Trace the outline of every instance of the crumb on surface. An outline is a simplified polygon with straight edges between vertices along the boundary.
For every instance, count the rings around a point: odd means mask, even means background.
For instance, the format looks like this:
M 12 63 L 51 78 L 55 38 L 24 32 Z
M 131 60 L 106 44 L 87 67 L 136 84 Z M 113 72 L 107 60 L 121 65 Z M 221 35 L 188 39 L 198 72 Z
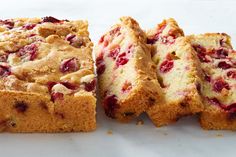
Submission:
M 108 135 L 112 135 L 113 133 L 113 131 L 112 130 L 108 130 L 107 133 Z
M 143 125 L 144 123 L 144 121 L 140 119 L 138 119 L 136 123 L 136 125 Z
M 166 136 L 169 134 L 165 132 L 162 134 Z
M 217 135 L 216 133 L 216 137 L 223 137 L 223 134 L 218 133 Z

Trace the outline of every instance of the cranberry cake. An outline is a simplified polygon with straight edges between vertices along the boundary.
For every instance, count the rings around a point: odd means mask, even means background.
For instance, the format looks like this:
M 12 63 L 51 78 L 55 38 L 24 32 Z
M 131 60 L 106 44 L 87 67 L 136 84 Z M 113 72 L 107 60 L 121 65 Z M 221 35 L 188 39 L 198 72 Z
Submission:
M 223 129 L 236 130 L 236 67 L 236 52 L 232 49 L 229 36 L 223 33 L 222 34 L 212 33 L 213 34 L 193 35 L 188 37 L 199 59 L 201 70 L 202 83 L 201 86 L 201 92 L 203 100 L 205 106 L 205 110 L 201 113 L 200 117 L 200 121 L 201 125 L 204 129 Z
M 200 79 L 198 76 L 198 72 L 196 58 L 194 51 L 190 44 L 186 39 L 182 30 L 178 25 L 174 19 L 165 20 L 155 28 L 147 32 L 148 39 L 147 43 L 153 45 L 152 58 L 157 66 L 156 70 L 158 79 L 164 94 L 163 102 L 160 103 L 160 105 L 156 105 L 149 108 L 147 112 L 150 118 L 156 126 L 160 126 L 168 124 L 177 121 L 181 117 L 194 114 L 199 112 L 203 109 L 203 105 L 201 102 L 201 98 L 198 89 L 200 85 Z
M 156 73 L 156 67 L 151 58 L 150 49 L 146 43 L 147 39 L 144 32 L 140 28 L 137 22 L 133 19 L 129 17 L 122 17 L 119 23 L 115 25 L 106 33 L 100 39 L 94 50 L 96 57 L 96 61 L 98 80 L 98 84 L 100 88 L 100 96 L 105 112 L 107 116 L 122 122 L 126 122 L 146 111 L 148 107 L 156 104 L 160 97 L 160 87 L 157 80 Z
M 75 21 L 61 20 L 51 17 L 43 18 L 22 18 L 16 19 L 0 20 L 0 131 L 13 132 L 64 132 L 91 131 L 96 128 L 95 111 L 96 104 L 95 91 L 96 79 L 95 79 L 92 56 L 92 44 L 89 38 L 89 34 L 87 30 L 88 25 L 86 21 Z

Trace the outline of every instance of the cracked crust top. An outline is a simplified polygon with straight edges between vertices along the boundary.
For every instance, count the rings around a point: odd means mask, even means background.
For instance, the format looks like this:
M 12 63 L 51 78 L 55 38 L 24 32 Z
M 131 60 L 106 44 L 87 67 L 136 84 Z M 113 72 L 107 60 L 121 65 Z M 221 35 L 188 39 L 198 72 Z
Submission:
M 45 17 L 43 18 L 20 18 L 4 20 L 0 20 L 0 89 L 4 91 L 21 92 L 27 92 L 46 95 L 53 101 L 66 95 L 76 95 L 82 92 L 83 93 L 94 91 L 96 82 L 93 70 L 93 62 L 91 53 L 93 44 L 91 42 L 89 38 L 89 34 L 87 30 L 88 24 L 86 21 L 75 21 L 61 20 L 51 17 Z

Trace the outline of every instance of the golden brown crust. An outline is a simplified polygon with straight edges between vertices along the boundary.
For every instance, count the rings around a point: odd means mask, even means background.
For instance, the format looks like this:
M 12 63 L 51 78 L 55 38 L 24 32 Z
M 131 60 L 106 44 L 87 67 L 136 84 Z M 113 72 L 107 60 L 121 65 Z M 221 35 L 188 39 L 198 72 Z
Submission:
M 81 95 L 76 97 L 66 96 L 65 95 L 64 100 L 59 100 L 54 103 L 51 102 L 49 98 L 42 95 L 22 92 L 2 91 L 0 93 L 0 111 L 0 120 L 1 118 L 0 127 L 0 131 L 15 132 L 67 132 L 90 131 L 95 130 L 96 126 L 95 115 L 95 104 L 96 100 L 93 95 L 87 94 Z
M 158 102 L 158 104 L 148 109 L 147 113 L 150 118 L 154 124 L 158 127 L 172 123 L 176 121 L 180 118 L 187 115 L 192 115 L 198 113 L 203 110 L 203 105 L 197 88 L 200 83 L 200 79 L 198 76 L 199 71 L 197 68 L 196 55 L 195 57 L 194 51 L 191 46 L 187 39 L 183 37 L 184 33 L 175 20 L 171 18 L 172 19 L 165 20 L 155 28 L 151 30 L 147 31 L 149 42 L 153 47 L 153 60 L 157 65 L 157 70 L 158 80 L 162 87 L 164 93 L 163 97 L 163 101 Z M 171 70 L 166 72 L 161 72 L 161 64 L 169 60 L 173 61 L 173 66 Z
M 201 125 L 202 128 L 208 130 L 236 130 L 236 117 L 235 113 L 232 113 L 226 112 L 219 108 L 211 105 L 211 106 L 206 107 L 204 111 L 200 113 L 200 116 L 199 121 Z
M 101 97 L 104 103 L 106 97 L 105 92 L 113 89 L 113 94 L 117 94 L 119 107 L 116 108 L 114 113 L 115 114 L 111 116 L 119 121 L 127 122 L 143 113 L 150 105 L 154 105 L 158 101 L 160 93 L 159 92 L 160 87 L 157 81 L 155 70 L 156 68 L 155 64 L 151 61 L 150 47 L 147 46 L 145 33 L 141 29 L 138 24 L 135 20 L 129 17 L 122 17 L 119 24 L 113 26 L 111 30 L 118 28 L 121 30 L 121 34 L 118 38 L 124 33 L 126 37 L 122 38 L 122 43 L 113 43 L 109 45 L 119 45 L 125 47 L 125 42 L 135 47 L 132 58 L 130 58 L 128 63 L 126 67 L 118 67 L 120 68 L 114 72 L 113 70 L 108 73 L 105 72 L 104 74 L 98 76 Z M 113 74 L 112 73 L 119 73 L 119 69 L 123 68 L 123 72 L 118 75 L 118 78 L 122 78 L 118 81 L 111 82 L 111 84 L 115 84 L 118 82 L 122 82 L 123 78 L 129 80 L 133 78 L 132 82 L 133 86 L 129 93 L 124 95 L 116 91 L 116 90 L 120 88 L 117 84 L 117 86 L 107 87 L 109 79 L 107 78 L 112 78 Z M 106 50 L 98 44 L 94 51 L 97 56 Z M 113 63 L 107 59 L 106 64 L 110 66 L 111 67 Z M 109 35 L 110 31 L 104 35 Z M 126 69 L 130 69 L 130 71 L 126 71 Z M 117 39 L 112 39 L 112 41 Z
M 161 104 L 161 102 L 153 107 L 150 108 L 147 113 L 148 113 L 150 119 L 151 119 L 155 126 L 159 127 L 173 123 L 179 120 L 179 118 L 184 117 L 182 116 L 192 115 L 200 112 L 203 108 L 202 103 L 200 99 L 198 94 L 190 91 L 187 97 L 185 97 L 185 99 L 178 102 L 167 102 L 169 103 L 163 102 Z
M 52 17 L 47 17 L 42 19 L 38 18 L 26 18 L 10 19 L 0 23 L 1 38 L 0 41 L 0 56 L 7 56 L 6 59 L 0 61 L 0 119 L 0 131 L 13 132 L 66 132 L 91 131 L 96 129 L 96 102 L 95 91 L 96 81 L 94 73 L 92 54 L 92 43 L 89 38 L 89 34 L 87 28 L 89 24 L 85 21 L 78 21 L 58 20 Z
M 236 130 L 236 125 L 235 112 L 232 110 L 225 110 L 219 106 L 223 104 L 225 105 L 236 102 L 234 101 L 235 96 L 232 91 L 235 83 L 228 78 L 226 74 L 227 70 L 236 70 L 234 69 L 223 69 L 219 68 L 215 62 L 223 61 L 227 61 L 227 57 L 235 59 L 235 55 L 232 49 L 230 38 L 230 36 L 224 33 L 205 33 L 207 34 L 194 35 L 186 36 L 190 41 L 192 45 L 198 45 L 203 48 L 210 52 L 214 49 L 216 50 L 223 49 L 228 53 L 226 57 L 214 59 L 211 58 L 214 62 L 205 63 L 201 62 L 199 67 L 204 71 L 201 74 L 202 80 L 202 86 L 206 86 L 201 91 L 203 99 L 204 109 L 200 114 L 199 121 L 203 129 L 212 130 Z M 220 78 L 220 77 L 224 78 L 230 85 L 231 89 L 225 90 L 225 93 L 220 91 L 216 92 L 212 87 L 212 83 L 213 83 L 215 79 Z M 210 79 L 210 81 L 205 80 L 206 73 Z M 230 92 L 233 94 L 226 94 Z M 199 51 L 195 53 L 200 53 Z

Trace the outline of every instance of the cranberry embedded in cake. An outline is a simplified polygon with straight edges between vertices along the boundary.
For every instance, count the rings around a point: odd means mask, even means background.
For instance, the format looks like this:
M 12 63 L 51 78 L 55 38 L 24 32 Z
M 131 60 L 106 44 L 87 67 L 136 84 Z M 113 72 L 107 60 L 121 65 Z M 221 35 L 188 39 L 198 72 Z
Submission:
M 214 81 L 213 86 L 214 91 L 219 92 L 223 91 L 222 90 L 222 89 L 226 89 L 229 90 L 230 89 L 229 84 L 222 79 L 218 79 Z
M 96 62 L 97 74 L 100 75 L 104 73 L 106 65 L 105 67 L 105 65 L 103 57 L 103 53 L 100 53 L 98 57 L 96 58 Z
M 172 60 L 166 60 L 162 62 L 160 66 L 160 72 L 165 73 L 170 71 L 174 66 L 174 61 Z
M 9 29 L 10 29 L 14 28 L 14 24 L 15 25 L 13 20 L 9 19 L 5 20 L 0 20 L 0 25 L 2 25 Z
M 79 69 L 78 60 L 74 57 L 72 58 L 66 59 L 62 61 L 60 67 L 60 71 L 64 73 L 67 72 L 74 72 L 78 70 Z
M 236 73 L 235 71 L 236 67 L 234 61 L 236 57 L 235 51 L 232 48 L 230 42 L 230 37 L 222 32 L 222 34 L 218 33 L 208 33 L 201 35 L 193 35 L 188 37 L 194 48 L 197 54 L 204 51 L 204 55 L 208 57 L 206 61 L 206 57 L 198 57 L 201 62 L 199 66 L 203 73 L 202 84 L 203 87 L 201 91 L 203 98 L 205 106 L 205 110 L 201 114 L 200 118 L 200 122 L 203 128 L 208 129 L 229 129 L 236 130 L 236 121 L 235 116 L 231 116 L 236 114 L 236 92 L 235 94 L 236 86 Z
M 228 77 L 236 80 L 236 70 L 234 71 L 228 71 L 227 74 Z
M 7 124 L 0 127 L 0 131 L 15 132 L 67 132 L 90 131 L 96 129 L 96 99 L 95 95 L 96 79 L 94 72 L 94 63 L 92 57 L 92 45 L 87 28 L 89 23 L 79 20 L 75 21 L 61 20 L 49 16 L 42 18 L 20 18 L 4 20 L 0 20 L 0 40 L 1 44 L 0 49 L 0 82 L 1 86 L 0 95 L 0 123 L 5 120 Z
M 6 65 L 0 65 L 0 76 L 2 77 L 7 76 L 11 74 L 10 67 Z
M 181 117 L 188 115 L 193 114 L 200 112 L 203 108 L 200 95 L 201 93 L 201 88 L 200 79 L 198 75 L 198 70 L 197 70 L 195 57 L 193 53 L 193 50 L 189 42 L 184 38 L 184 34 L 174 19 L 165 20 L 155 28 L 150 30 L 147 32 L 148 38 L 147 43 L 151 44 L 153 49 L 152 56 L 153 61 L 156 63 L 157 67 L 156 71 L 158 78 L 158 80 L 162 88 L 164 94 L 162 103 L 158 106 L 154 106 L 149 109 L 147 113 L 155 125 L 158 126 L 166 125 L 175 121 Z M 200 51 L 201 56 L 205 62 L 205 58 L 202 47 L 195 47 Z
M 48 17 L 44 17 L 42 18 L 42 22 L 46 22 L 57 23 L 61 21 L 51 16 L 46 16 Z
M 31 30 L 38 24 L 34 24 L 28 23 L 24 25 L 23 24 L 22 28 L 27 30 Z
M 18 56 L 25 60 L 29 60 L 31 61 L 35 59 L 37 55 L 37 51 L 38 49 L 36 44 L 32 43 L 32 44 L 24 46 L 24 47 L 20 49 L 17 53 Z
M 218 63 L 218 67 L 224 69 L 228 69 L 232 67 L 231 64 L 226 63 L 225 61 L 222 61 Z
M 120 23 L 115 25 L 105 34 L 101 37 L 94 49 L 94 52 L 96 56 L 96 62 L 98 78 L 98 82 L 100 89 L 100 93 L 102 100 L 104 109 L 107 116 L 116 119 L 120 121 L 128 121 L 132 118 L 139 115 L 147 109 L 149 105 L 149 97 L 153 97 L 154 103 L 160 96 L 158 92 L 159 88 L 160 88 L 156 78 L 154 66 L 151 60 L 150 51 L 149 47 L 147 47 L 146 42 L 147 39 L 144 32 L 140 28 L 136 21 L 129 17 L 122 17 Z

